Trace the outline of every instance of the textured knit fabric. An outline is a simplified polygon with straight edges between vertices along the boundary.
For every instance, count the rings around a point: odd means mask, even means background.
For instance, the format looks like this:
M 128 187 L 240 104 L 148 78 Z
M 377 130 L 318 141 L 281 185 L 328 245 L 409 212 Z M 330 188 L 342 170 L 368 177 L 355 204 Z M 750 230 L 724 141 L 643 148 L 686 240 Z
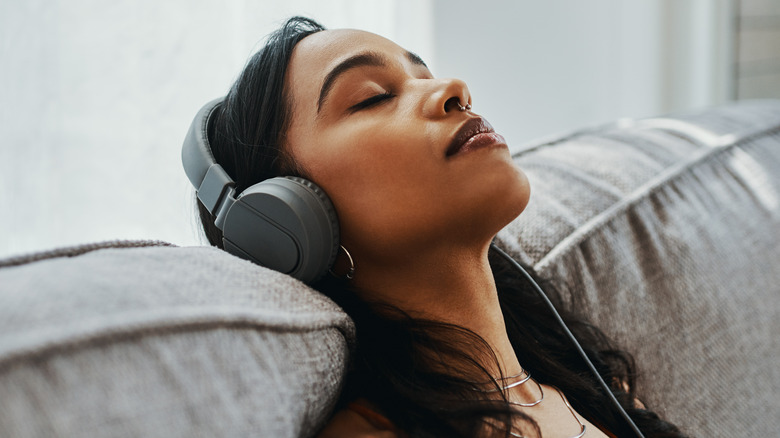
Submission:
M 501 233 L 498 242 L 515 256 L 533 266 L 541 276 L 552 279 L 562 294 L 563 304 L 591 320 L 637 357 L 640 374 L 640 396 L 646 404 L 696 437 L 780 436 L 780 290 L 780 101 L 752 101 L 700 112 L 619 124 L 568 136 L 565 140 L 539 144 L 515 157 L 531 181 L 532 197 L 527 211 Z
M 309 436 L 323 423 L 337 397 L 342 382 L 352 330 L 351 322 L 332 302 L 293 279 L 246 262 L 214 248 L 155 248 L 103 249 L 68 258 L 52 258 L 0 270 L 0 437 L 242 437 L 253 436 L 286 437 Z

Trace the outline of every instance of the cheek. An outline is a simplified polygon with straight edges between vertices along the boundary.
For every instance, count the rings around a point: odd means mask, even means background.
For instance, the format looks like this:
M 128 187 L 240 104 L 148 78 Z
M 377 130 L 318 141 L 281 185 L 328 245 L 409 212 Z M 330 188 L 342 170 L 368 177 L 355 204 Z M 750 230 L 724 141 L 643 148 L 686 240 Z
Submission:
M 344 243 L 356 251 L 367 253 L 392 252 L 394 247 L 404 246 L 424 236 L 441 223 L 443 205 L 447 200 L 440 193 L 447 188 L 436 185 L 445 180 L 442 163 L 437 161 L 432 151 L 432 141 L 426 133 L 408 127 L 408 123 L 401 128 L 399 124 L 338 129 L 322 134 L 316 148 L 300 148 L 294 152 L 314 181 L 324 189 L 332 199 L 338 214 Z
M 404 242 L 426 231 L 426 224 L 435 220 L 436 215 L 432 214 L 441 198 L 431 194 L 437 175 L 436 166 L 422 154 L 415 154 L 403 147 L 403 142 L 383 144 L 375 140 L 350 148 L 352 152 L 320 157 L 317 166 L 311 170 L 313 178 L 317 179 L 331 197 L 338 212 L 345 241 L 359 246 L 386 247 Z

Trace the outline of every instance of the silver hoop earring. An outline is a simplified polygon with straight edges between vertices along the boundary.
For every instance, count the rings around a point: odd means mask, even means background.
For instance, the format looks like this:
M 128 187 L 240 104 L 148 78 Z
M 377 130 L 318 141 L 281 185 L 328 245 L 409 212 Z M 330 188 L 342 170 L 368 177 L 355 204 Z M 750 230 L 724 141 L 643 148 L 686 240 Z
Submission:
M 351 255 L 347 249 L 342 245 L 340 245 L 340 249 L 345 253 L 349 261 L 350 266 L 349 267 L 346 274 L 342 277 L 338 275 L 331 269 L 329 269 L 329 273 L 333 276 L 337 278 L 345 278 L 347 280 L 351 280 L 354 278 L 355 270 L 355 266 L 354 261 Z

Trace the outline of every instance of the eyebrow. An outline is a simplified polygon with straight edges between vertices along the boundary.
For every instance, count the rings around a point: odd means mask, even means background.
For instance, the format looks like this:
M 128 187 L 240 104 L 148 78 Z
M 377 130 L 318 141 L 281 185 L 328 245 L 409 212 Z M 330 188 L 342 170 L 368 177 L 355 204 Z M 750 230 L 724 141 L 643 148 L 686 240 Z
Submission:
M 352 69 L 360 67 L 371 66 L 385 66 L 389 65 L 388 58 L 381 54 L 376 52 L 364 52 L 348 58 L 337 65 L 325 76 L 320 92 L 317 105 L 317 112 L 319 113 L 322 106 L 332 88 L 339 76 Z M 413 64 L 428 67 L 425 63 L 417 54 L 407 51 L 405 54 L 407 59 Z

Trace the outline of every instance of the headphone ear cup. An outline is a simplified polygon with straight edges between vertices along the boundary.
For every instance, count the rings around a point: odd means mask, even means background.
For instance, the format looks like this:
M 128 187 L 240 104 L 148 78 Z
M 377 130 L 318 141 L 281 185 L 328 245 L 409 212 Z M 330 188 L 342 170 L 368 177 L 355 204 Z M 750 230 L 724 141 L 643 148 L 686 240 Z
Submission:
M 226 214 L 223 232 L 224 247 L 230 253 L 292 276 L 310 284 L 321 278 L 331 267 L 335 261 L 339 247 L 339 228 L 337 216 L 332 203 L 324 191 L 311 181 L 296 177 L 275 177 L 254 185 L 244 190 Z

